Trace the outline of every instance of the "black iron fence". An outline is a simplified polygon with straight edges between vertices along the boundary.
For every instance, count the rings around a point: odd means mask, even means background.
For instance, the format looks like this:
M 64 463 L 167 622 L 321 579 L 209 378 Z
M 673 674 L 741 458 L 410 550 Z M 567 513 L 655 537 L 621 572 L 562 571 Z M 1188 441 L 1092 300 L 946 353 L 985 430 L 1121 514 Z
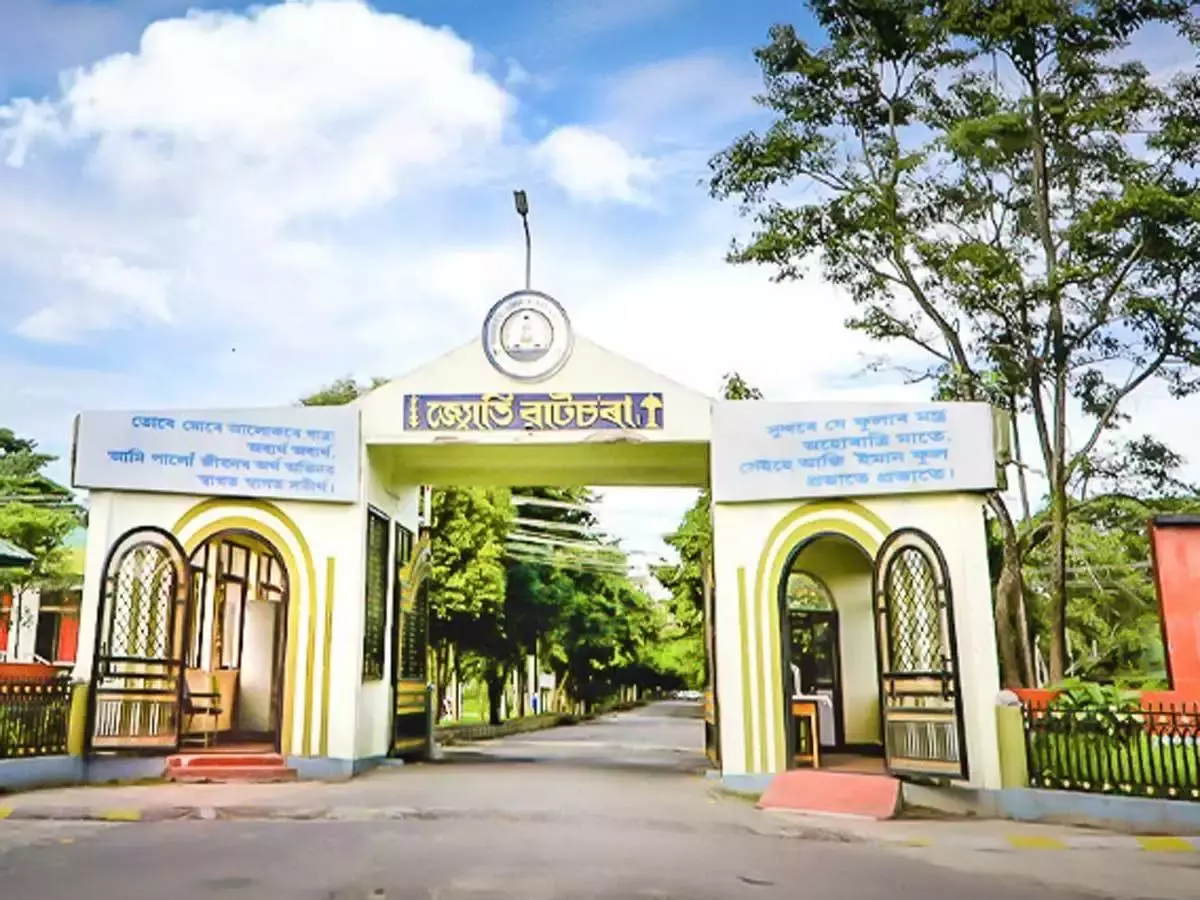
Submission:
M 1200 704 L 1146 704 L 1138 708 L 1076 706 L 1066 709 L 1023 707 L 1029 779 L 1031 787 L 1139 797 L 1200 801 Z
M 0 680 L 0 759 L 67 754 L 72 687 L 69 681 L 57 679 L 52 681 L 40 680 Z

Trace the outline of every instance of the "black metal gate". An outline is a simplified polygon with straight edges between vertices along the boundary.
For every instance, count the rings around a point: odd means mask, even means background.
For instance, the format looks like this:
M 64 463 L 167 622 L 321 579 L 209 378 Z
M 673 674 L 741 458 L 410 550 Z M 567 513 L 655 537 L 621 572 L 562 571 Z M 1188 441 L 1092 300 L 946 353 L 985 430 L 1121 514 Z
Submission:
M 944 556 L 932 537 L 917 529 L 903 529 L 890 534 L 881 547 L 874 566 L 873 586 L 880 679 L 881 716 L 886 762 L 891 774 L 943 778 L 966 778 L 968 773 L 950 582 Z
M 103 570 L 89 706 L 89 749 L 94 752 L 118 750 L 168 751 L 178 748 L 183 687 L 183 664 L 188 635 L 188 611 L 192 583 L 186 553 L 171 533 L 155 527 L 141 527 L 125 533 L 111 549 Z
M 393 757 L 417 754 L 426 750 L 437 716 L 430 706 L 436 701 L 428 687 L 428 649 L 429 627 L 428 576 L 430 561 L 430 537 L 427 531 L 412 546 L 411 535 L 406 532 L 411 550 L 406 559 L 401 556 L 401 538 L 397 538 L 397 581 L 395 592 L 400 601 L 396 604 L 394 654 L 395 688 L 391 748 Z

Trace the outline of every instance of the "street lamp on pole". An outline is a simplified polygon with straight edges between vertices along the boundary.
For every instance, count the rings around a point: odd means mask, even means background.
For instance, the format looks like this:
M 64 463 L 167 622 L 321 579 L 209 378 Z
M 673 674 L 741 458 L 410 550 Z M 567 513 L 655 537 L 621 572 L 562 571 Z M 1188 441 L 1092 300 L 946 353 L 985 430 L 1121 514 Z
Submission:
M 525 290 L 531 290 L 531 237 L 528 219 L 529 207 L 527 196 L 525 190 L 515 190 L 513 193 L 515 210 L 522 219 L 525 239 Z

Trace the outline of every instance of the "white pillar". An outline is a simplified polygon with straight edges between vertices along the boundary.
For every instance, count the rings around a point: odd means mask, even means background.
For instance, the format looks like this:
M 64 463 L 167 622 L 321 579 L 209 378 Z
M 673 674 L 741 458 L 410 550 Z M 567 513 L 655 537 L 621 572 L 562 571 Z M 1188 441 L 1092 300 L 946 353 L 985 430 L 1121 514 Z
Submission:
M 998 656 L 987 554 L 986 530 L 981 503 L 976 497 L 964 494 L 956 505 L 953 544 L 947 535 L 940 540 L 950 569 L 962 708 L 970 785 L 981 788 L 998 789 L 1002 786 L 995 705 L 999 692 Z
M 9 646 L 10 662 L 35 662 L 35 649 L 40 602 L 40 591 L 36 589 L 26 589 L 14 595 L 9 625 Z

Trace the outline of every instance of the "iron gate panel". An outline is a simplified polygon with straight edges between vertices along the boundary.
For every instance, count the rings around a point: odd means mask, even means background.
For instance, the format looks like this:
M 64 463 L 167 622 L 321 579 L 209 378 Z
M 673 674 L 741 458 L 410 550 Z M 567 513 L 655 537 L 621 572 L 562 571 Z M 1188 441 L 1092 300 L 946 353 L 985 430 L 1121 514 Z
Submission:
M 188 628 L 187 616 L 192 582 L 188 560 L 180 544 L 170 533 L 155 527 L 141 527 L 125 533 L 111 548 L 103 570 L 89 708 L 89 747 L 90 751 L 135 750 L 170 751 L 178 747 L 183 685 L 182 675 Z
M 892 774 L 931 777 L 967 778 L 968 770 L 950 582 L 943 553 L 931 537 L 918 529 L 904 529 L 891 533 L 880 549 L 874 565 L 873 588 L 880 681 L 881 720 L 887 768 Z
M 428 648 L 429 626 L 428 578 L 430 562 L 430 538 L 427 531 L 417 541 L 407 562 L 398 568 L 398 598 L 394 646 L 397 652 L 391 748 L 393 756 L 412 754 L 426 749 L 436 717 L 430 707 L 435 701 L 428 687 Z

